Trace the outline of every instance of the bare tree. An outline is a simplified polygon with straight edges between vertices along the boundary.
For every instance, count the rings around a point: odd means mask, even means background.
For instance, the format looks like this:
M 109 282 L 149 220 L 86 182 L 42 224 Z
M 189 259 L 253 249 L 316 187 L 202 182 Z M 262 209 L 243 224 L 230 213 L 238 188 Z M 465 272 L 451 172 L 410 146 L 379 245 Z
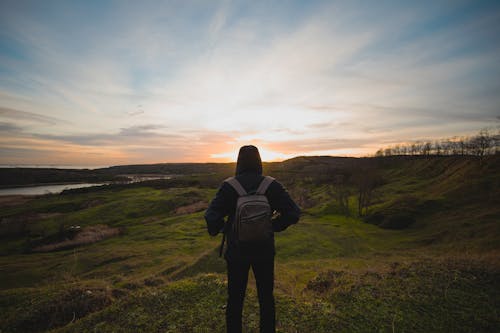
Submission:
M 340 210 L 344 215 L 348 216 L 350 215 L 349 206 L 349 201 L 350 191 L 347 182 L 347 175 L 342 174 L 338 174 L 333 177 L 333 184 L 332 193 L 336 200 L 340 208 Z
M 494 152 L 492 153 L 496 154 L 499 154 L 500 152 L 500 131 L 499 129 L 498 133 L 493 136 L 493 140 Z
M 439 155 L 474 155 L 482 157 L 482 156 L 500 153 L 500 129 L 498 129 L 498 133 L 492 136 L 487 129 L 483 129 L 476 136 L 468 137 L 457 137 L 457 136 L 447 139 L 437 140 L 431 143 L 430 141 L 423 142 L 421 141 L 417 141 L 410 144 L 399 144 L 394 147 L 381 148 L 377 151 L 376 156 L 407 155 L 422 155 L 427 156 L 432 154 Z
M 441 155 L 442 151 L 441 148 L 441 143 L 439 141 L 435 141 L 433 145 L 435 155 Z
M 381 179 L 375 171 L 374 169 L 365 169 L 360 172 L 357 179 L 358 199 L 358 215 L 361 216 L 367 214 L 369 206 L 370 206 L 372 201 L 375 188 L 381 183 Z
M 417 147 L 415 143 L 413 143 L 412 145 L 411 143 L 410 150 L 410 155 L 416 155 L 417 153 Z
M 423 146 L 422 151 L 423 155 L 428 155 L 426 156 L 430 155 L 432 148 L 432 144 L 430 142 L 426 142 Z
M 458 139 L 457 137 L 453 137 L 447 141 L 447 147 L 449 156 L 450 155 L 458 155 L 459 151 L 458 146 Z
M 489 154 L 489 150 L 492 145 L 492 142 L 491 137 L 487 129 L 483 129 L 476 138 L 478 147 L 478 152 L 481 157 L 487 154 Z
M 423 151 L 424 143 L 420 141 L 418 141 L 415 143 L 416 149 L 417 154 L 422 155 L 423 153 Z
M 459 154 L 461 155 L 465 155 L 467 151 L 467 139 L 464 137 L 460 137 L 457 143 L 458 147 Z
M 453 138 L 445 140 L 442 144 L 443 148 L 443 153 L 446 155 L 455 155 L 457 154 L 456 141 L 456 137 L 453 137 Z

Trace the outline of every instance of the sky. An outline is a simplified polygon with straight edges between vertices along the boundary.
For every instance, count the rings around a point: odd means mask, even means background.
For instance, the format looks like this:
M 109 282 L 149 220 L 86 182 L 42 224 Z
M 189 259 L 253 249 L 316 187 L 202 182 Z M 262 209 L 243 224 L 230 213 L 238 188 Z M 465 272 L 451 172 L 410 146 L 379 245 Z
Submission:
M 253 144 L 260 148 L 263 160 L 281 160 L 300 155 L 368 156 L 379 148 L 400 143 L 474 134 L 485 128 L 498 128 L 500 121 L 500 1 L 129 1 L 0 1 L 0 164 L 110 165 L 171 162 L 219 162 L 235 160 L 240 145 Z

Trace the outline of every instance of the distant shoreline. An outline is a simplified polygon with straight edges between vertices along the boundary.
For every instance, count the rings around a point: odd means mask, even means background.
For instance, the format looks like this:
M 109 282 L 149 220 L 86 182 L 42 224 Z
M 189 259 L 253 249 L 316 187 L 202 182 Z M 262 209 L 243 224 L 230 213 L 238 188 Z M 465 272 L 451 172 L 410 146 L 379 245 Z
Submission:
M 112 167 L 111 165 L 87 165 L 89 166 L 81 165 L 51 165 L 35 164 L 31 165 L 25 164 L 0 164 L 0 168 L 25 168 L 48 169 L 68 169 L 83 170 L 87 169 L 89 170 L 93 170 Z
M 47 186 L 68 185 L 89 184 L 89 183 L 90 182 L 86 181 L 77 182 L 79 181 L 74 181 L 72 182 L 63 182 L 43 183 L 34 183 L 28 184 L 10 185 L 6 186 L 4 185 L 0 185 L 0 189 L 13 189 L 17 188 L 38 187 Z M 96 184 L 105 185 L 105 184 L 109 184 L 111 182 L 107 182 L 97 183 L 96 181 Z
M 110 183 L 84 183 L 80 182 L 78 183 L 74 183 L 52 184 L 50 185 L 46 184 L 31 186 L 21 186 L 4 188 L 0 188 L 0 197 L 7 196 L 17 195 L 28 196 L 36 196 L 50 194 L 58 194 L 66 190 L 98 186 L 96 187 L 108 185 Z

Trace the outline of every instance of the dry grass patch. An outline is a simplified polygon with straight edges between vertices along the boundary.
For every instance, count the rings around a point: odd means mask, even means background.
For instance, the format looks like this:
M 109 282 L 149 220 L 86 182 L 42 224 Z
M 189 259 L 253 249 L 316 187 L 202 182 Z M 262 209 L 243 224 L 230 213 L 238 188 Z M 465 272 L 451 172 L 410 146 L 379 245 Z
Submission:
M 4 207 L 9 206 L 21 205 L 30 201 L 37 198 L 39 196 L 27 195 L 8 195 L 4 196 L 0 196 L 0 206 Z
M 205 209 L 208 207 L 208 203 L 205 201 L 199 201 L 194 203 L 176 208 L 175 210 L 175 214 L 177 215 L 181 215 L 194 213 Z
M 23 234 L 27 231 L 29 227 L 28 225 L 38 221 L 55 217 L 62 215 L 61 213 L 28 213 L 16 216 L 4 217 L 0 218 L 0 236 L 18 236 Z
M 66 249 L 74 247 L 93 243 L 112 237 L 120 235 L 124 230 L 121 228 L 113 228 L 106 225 L 95 225 L 93 226 L 89 226 L 84 228 L 80 231 L 71 239 L 66 239 L 62 241 L 44 245 L 35 248 L 34 251 L 37 252 L 47 252 Z
M 161 221 L 163 217 L 155 216 L 151 216 L 146 218 L 141 221 L 142 224 L 148 224 L 155 223 Z

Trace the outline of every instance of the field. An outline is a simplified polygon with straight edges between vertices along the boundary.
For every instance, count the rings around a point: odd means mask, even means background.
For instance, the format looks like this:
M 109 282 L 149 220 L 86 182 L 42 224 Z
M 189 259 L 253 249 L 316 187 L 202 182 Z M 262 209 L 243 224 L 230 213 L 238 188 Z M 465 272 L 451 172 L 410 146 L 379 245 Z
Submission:
M 500 325 L 500 192 L 499 157 L 432 157 L 393 157 L 362 159 L 349 159 L 322 157 L 300 158 L 265 165 L 265 172 L 281 180 L 304 210 L 299 223 L 276 235 L 276 279 L 277 327 L 279 332 L 498 332 Z M 69 191 L 58 195 L 3 199 L 0 211 L 0 332 L 223 332 L 226 292 L 225 263 L 217 254 L 220 237 L 211 238 L 206 231 L 203 212 L 221 180 L 230 175 L 233 165 L 204 165 L 168 180 Z M 244 312 L 244 331 L 258 332 L 258 306 L 254 282 L 251 277 Z M 358 205 L 361 191 L 370 197 L 362 209 Z

